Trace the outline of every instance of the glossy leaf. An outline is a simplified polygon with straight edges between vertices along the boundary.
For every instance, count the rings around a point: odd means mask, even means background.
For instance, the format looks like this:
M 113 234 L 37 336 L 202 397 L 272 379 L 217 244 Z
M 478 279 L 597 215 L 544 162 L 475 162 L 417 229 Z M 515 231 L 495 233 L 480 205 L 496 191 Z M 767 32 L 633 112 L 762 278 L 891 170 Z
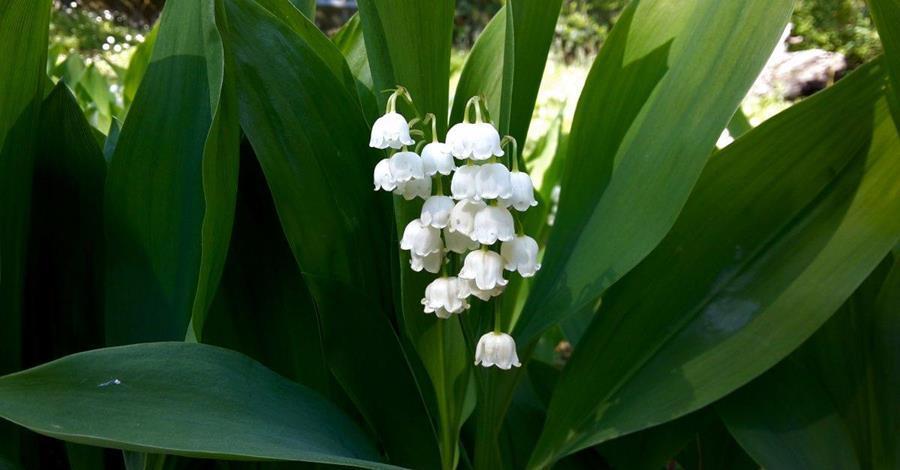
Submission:
M 900 395 L 900 385 L 896 374 L 900 367 L 900 352 L 897 342 L 900 337 L 900 261 L 888 259 L 884 269 L 876 270 L 847 303 L 801 348 L 787 359 L 719 403 L 717 408 L 732 434 L 761 465 L 769 469 L 812 468 L 895 468 L 900 461 L 900 446 L 896 438 L 900 425 L 900 411 L 896 406 L 896 397 Z
M 374 92 L 374 84 L 366 50 L 361 21 L 358 14 L 354 14 L 333 37 L 333 41 L 343 55 L 357 84 L 357 91 L 359 95 L 368 121 L 373 122 L 379 116 L 378 107 Z
M 880 63 L 864 67 L 831 88 L 776 116 L 718 153 L 706 169 L 674 228 L 657 249 L 605 296 L 601 310 L 578 345 L 560 381 L 548 414 L 548 421 L 532 463 L 549 462 L 556 456 L 680 416 L 714 401 L 752 379 L 792 351 L 816 330 L 862 281 L 900 237 L 900 219 L 894 216 L 900 209 L 900 143 L 882 98 L 884 75 Z
M 527 344 L 537 338 L 547 327 L 597 301 L 602 292 L 631 269 L 655 247 L 671 227 L 695 183 L 717 139 L 771 53 L 791 12 L 791 0 L 769 2 L 698 0 L 685 1 L 657 0 L 633 2 L 622 14 L 596 60 L 587 79 L 572 126 L 555 230 L 551 234 L 543 265 L 515 331 L 517 340 Z
M 106 335 L 109 344 L 165 339 L 183 339 L 192 310 L 202 310 L 211 298 L 210 287 L 215 286 L 226 254 L 236 179 L 237 132 L 234 105 L 223 82 L 224 68 L 222 46 L 216 28 L 212 0 L 197 1 L 178 0 L 167 2 L 161 19 L 151 61 L 120 134 L 109 169 L 106 188 L 105 217 L 108 244 L 107 257 Z
M 44 85 L 50 5 L 49 0 L 10 0 L 0 3 L 0 78 L 0 154 L 0 313 L 0 374 L 18 370 L 21 366 L 21 314 L 26 257 L 25 246 L 27 236 L 35 140 Z M 18 461 L 18 431 L 7 425 L 0 424 L 0 465 L 5 461 L 10 465 Z
M 122 77 L 122 86 L 126 109 L 134 99 L 151 60 L 154 46 L 159 29 L 159 22 L 157 22 L 146 36 L 144 41 L 136 46 L 132 55 L 125 73 Z
M 333 374 L 381 440 L 392 462 L 419 468 L 435 466 L 438 460 L 432 425 L 391 322 L 390 280 L 378 275 L 389 270 L 387 228 L 382 225 L 379 206 L 371 189 L 371 171 L 377 157 L 368 147 L 368 130 L 347 65 L 331 61 L 335 56 L 342 61 L 340 53 L 320 32 L 314 48 L 298 30 L 310 31 L 308 26 L 287 23 L 265 8 L 249 0 L 230 0 L 223 2 L 227 16 L 227 45 L 234 55 L 242 127 L 256 153 L 272 195 L 285 236 L 315 302 L 319 316 L 326 358 Z M 272 50 L 280 50 L 279 55 L 268 54 Z
M 0 416 L 45 435 L 78 443 L 130 450 L 209 458 L 298 460 L 379 469 L 378 453 L 363 432 L 337 409 L 311 390 L 286 380 L 245 356 L 224 349 L 193 343 L 146 343 L 80 353 L 25 371 L 0 378 Z

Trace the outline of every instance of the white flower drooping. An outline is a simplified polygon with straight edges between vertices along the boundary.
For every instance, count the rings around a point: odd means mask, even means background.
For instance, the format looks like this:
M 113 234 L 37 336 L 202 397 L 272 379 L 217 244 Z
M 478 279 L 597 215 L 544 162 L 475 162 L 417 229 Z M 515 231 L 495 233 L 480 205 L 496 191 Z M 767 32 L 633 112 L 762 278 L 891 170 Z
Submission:
M 470 237 L 475 227 L 475 217 L 479 211 L 487 206 L 485 202 L 465 199 L 458 202 L 451 211 L 449 223 L 449 231 L 460 233 Z
M 454 253 L 463 254 L 471 250 L 478 248 L 480 244 L 476 241 L 473 240 L 467 235 L 458 231 L 450 231 L 449 228 L 444 228 L 443 234 L 447 250 Z
M 475 361 L 475 365 L 481 365 L 485 367 L 495 366 L 504 370 L 508 370 L 512 367 L 520 367 L 521 365 L 517 356 L 515 340 L 509 334 L 495 332 L 491 332 L 484 335 L 480 338 L 476 348 Z
M 507 241 L 512 240 L 515 236 L 515 227 L 514 220 L 510 212 L 505 208 L 497 206 L 486 206 L 478 211 L 474 219 L 474 228 L 470 236 L 473 239 L 484 245 L 491 245 L 498 241 Z
M 400 244 L 401 249 L 410 251 L 414 254 L 423 257 L 434 253 L 439 252 L 443 249 L 443 243 L 440 234 L 440 230 L 425 224 L 419 219 L 414 219 L 405 228 Z
M 431 282 L 425 289 L 425 297 L 421 300 L 425 313 L 434 313 L 438 318 L 447 319 L 453 314 L 459 314 L 470 307 L 466 299 L 469 295 L 468 283 L 456 277 L 440 277 Z
M 381 149 L 391 148 L 395 149 L 399 149 L 404 146 L 413 145 L 414 141 L 410 135 L 409 125 L 406 120 L 401 114 L 394 112 L 388 112 L 376 120 L 373 126 L 369 145 L 374 148 Z
M 446 175 L 450 175 L 456 167 L 453 157 L 450 152 L 450 147 L 446 144 L 438 142 L 433 142 L 424 146 L 421 153 L 423 161 L 425 175 L 432 176 L 436 174 Z
M 396 188 L 396 184 L 390 172 L 390 168 L 389 159 L 386 158 L 379 161 L 374 170 L 374 174 L 373 178 L 375 189 L 376 190 L 382 189 L 388 191 L 392 191 Z
M 496 286 L 492 289 L 479 289 L 474 281 L 469 280 L 469 288 L 470 294 L 478 298 L 483 301 L 489 301 L 493 297 L 498 296 L 504 292 L 506 286 Z
M 510 173 L 506 166 L 500 163 L 491 163 L 480 166 L 475 178 L 476 199 L 483 199 L 487 200 L 501 198 L 508 198 L 513 195 L 512 191 Z
M 413 152 L 404 151 L 397 153 L 390 157 L 389 162 L 389 167 L 391 176 L 396 183 L 406 182 L 415 179 L 421 179 L 425 176 L 423 168 L 423 163 L 422 158 Z
M 504 262 L 502 257 L 498 253 L 484 249 L 470 252 L 465 258 L 463 267 L 458 276 L 463 279 L 473 280 L 477 288 L 483 290 L 488 290 L 493 289 L 498 286 L 504 286 L 509 282 L 503 276 L 503 270 Z
M 411 251 L 410 265 L 411 269 L 416 272 L 421 272 L 423 269 L 428 272 L 434 274 L 439 273 L 444 260 L 444 255 L 443 251 L 437 251 L 425 256 L 420 256 Z
M 453 175 L 451 181 L 451 191 L 453 198 L 458 200 L 469 199 L 477 200 L 476 183 L 476 177 L 480 170 L 480 166 L 470 165 L 465 165 L 458 168 Z
M 532 277 L 539 270 L 541 266 L 537 261 L 539 248 L 537 243 L 532 237 L 525 235 L 520 235 L 511 240 L 502 243 L 500 252 L 506 263 L 505 269 L 511 271 L 518 271 L 521 276 L 526 277 Z
M 493 156 L 503 156 L 504 153 L 500 145 L 500 135 L 494 126 L 485 122 L 479 122 L 473 123 L 463 122 L 452 126 L 447 135 L 447 143 L 450 147 L 452 155 L 459 159 L 485 160 Z
M 393 192 L 398 195 L 402 196 L 407 201 L 417 198 L 427 199 L 431 194 L 432 188 L 432 179 L 429 177 L 424 177 L 402 182 L 396 183 L 396 187 Z
M 534 186 L 531 178 L 527 173 L 516 171 L 510 172 L 510 187 L 511 191 L 509 196 L 501 196 L 501 203 L 505 206 L 514 208 L 519 211 L 525 211 L 529 208 L 537 205 L 534 195 Z
M 448 225 L 451 211 L 454 207 L 456 203 L 450 196 L 436 195 L 428 198 L 423 205 L 421 211 L 420 219 L 424 224 L 429 225 L 435 228 L 444 228 Z

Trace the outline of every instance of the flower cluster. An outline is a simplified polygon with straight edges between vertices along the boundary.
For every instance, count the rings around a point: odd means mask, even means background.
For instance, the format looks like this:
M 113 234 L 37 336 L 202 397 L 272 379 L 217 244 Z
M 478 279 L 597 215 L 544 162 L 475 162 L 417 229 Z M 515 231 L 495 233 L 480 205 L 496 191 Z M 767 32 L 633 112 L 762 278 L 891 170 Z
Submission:
M 470 296 L 486 302 L 502 294 L 508 283 L 504 271 L 516 272 L 523 277 L 532 277 L 539 270 L 537 241 L 523 233 L 516 214 L 536 205 L 533 182 L 528 174 L 518 169 L 517 141 L 508 136 L 501 138 L 497 129 L 483 118 L 482 99 L 474 97 L 467 102 L 464 121 L 451 127 L 444 143 L 439 140 L 434 115 L 408 121 L 396 111 L 396 100 L 401 97 L 412 103 L 412 99 L 404 88 L 398 87 L 388 100 L 386 113 L 373 124 L 370 147 L 389 150 L 390 156 L 377 163 L 374 170 L 374 190 L 391 191 L 409 201 L 419 197 L 424 200 L 419 218 L 413 220 L 405 227 L 400 242 L 401 249 L 409 251 L 411 269 L 441 275 L 427 286 L 422 301 L 424 312 L 445 320 L 470 308 Z M 499 318 L 495 318 L 495 330 L 482 336 L 476 348 L 475 365 L 505 369 L 520 366 L 513 337 L 500 331 Z M 447 268 L 450 258 L 460 256 L 463 265 L 455 277 L 448 275 Z M 425 132 L 414 127 L 431 123 L 431 142 L 424 141 Z M 414 152 L 408 149 L 415 144 L 414 135 L 424 137 Z M 450 195 L 444 193 L 444 178 L 450 181 Z M 503 147 L 512 147 L 511 156 L 504 152 Z M 472 108 L 475 114 L 473 122 L 470 118 Z

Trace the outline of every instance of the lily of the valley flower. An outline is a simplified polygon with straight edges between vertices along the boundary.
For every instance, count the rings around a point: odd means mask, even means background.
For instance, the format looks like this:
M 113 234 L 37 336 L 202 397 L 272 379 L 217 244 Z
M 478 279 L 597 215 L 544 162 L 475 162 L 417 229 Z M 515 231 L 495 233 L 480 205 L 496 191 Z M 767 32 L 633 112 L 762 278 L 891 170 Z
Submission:
M 505 269 L 511 271 L 518 271 L 521 276 L 526 277 L 532 277 L 539 270 L 541 266 L 537 261 L 538 252 L 539 248 L 537 243 L 533 238 L 526 235 L 520 235 L 511 240 L 503 242 L 501 246 L 501 255 L 506 262 Z
M 448 251 L 460 254 L 463 254 L 471 250 L 478 248 L 480 244 L 476 241 L 473 240 L 467 235 L 457 231 L 450 231 L 449 228 L 445 228 L 443 232 L 446 248 Z
M 421 300 L 425 313 L 434 313 L 438 318 L 447 319 L 453 314 L 458 314 L 469 308 L 469 303 L 465 300 L 469 295 L 468 282 L 455 277 L 442 277 L 434 280 L 425 288 L 425 297 Z
M 504 292 L 506 286 L 496 286 L 492 289 L 479 289 L 474 281 L 469 280 L 469 290 L 470 294 L 478 298 L 483 301 L 489 301 L 493 297 L 498 296 Z
M 484 202 L 465 199 L 458 202 L 451 211 L 449 223 L 449 231 L 460 233 L 470 237 L 475 227 L 475 218 L 478 212 L 487 206 Z
M 406 120 L 401 114 L 394 112 L 389 112 L 376 120 L 373 126 L 369 145 L 374 148 L 385 149 L 389 147 L 395 149 L 399 149 L 404 146 L 413 145 L 414 141 L 410 135 L 409 126 Z
M 409 181 L 415 179 L 422 179 L 425 175 L 423 167 L 423 159 L 414 152 L 403 151 L 397 153 L 390 157 L 389 162 L 390 173 L 394 181 L 398 183 Z
M 463 267 L 459 274 L 460 278 L 474 281 L 477 288 L 483 290 L 490 290 L 500 286 L 504 286 L 509 282 L 503 276 L 504 261 L 500 254 L 484 249 L 470 252 L 465 258 Z
M 508 207 L 512 207 L 519 211 L 525 211 L 529 208 L 537 205 L 534 195 L 534 186 L 531 178 L 527 173 L 516 171 L 510 172 L 510 187 L 511 191 L 509 196 L 501 196 L 500 200 L 503 205 Z
M 511 186 L 510 171 L 502 163 L 490 163 L 480 166 L 475 178 L 475 199 L 487 199 L 508 198 L 513 195 Z
M 423 205 L 421 211 L 420 219 L 424 224 L 441 229 L 448 226 L 451 211 L 455 205 L 455 201 L 449 196 L 436 195 L 428 198 Z
M 452 155 L 459 159 L 485 160 L 494 156 L 503 156 L 504 153 L 500 145 L 500 135 L 494 126 L 485 122 L 478 122 L 474 123 L 462 122 L 451 127 L 447 134 L 447 143 L 450 147 Z
M 439 252 L 443 249 L 443 243 L 440 234 L 440 230 L 425 224 L 419 219 L 414 219 L 405 228 L 400 244 L 401 249 L 410 251 L 414 254 L 423 257 L 434 253 Z
M 476 176 L 479 172 L 480 167 L 473 165 L 465 165 L 458 168 L 454 173 L 451 180 L 451 191 L 453 198 L 458 200 L 469 199 L 477 199 L 476 184 Z
M 454 160 L 450 152 L 450 147 L 446 144 L 438 142 L 433 142 L 424 146 L 421 153 L 424 167 L 425 175 L 432 176 L 436 174 L 446 175 L 450 175 L 456 168 Z
M 375 189 L 376 190 L 382 189 L 388 191 L 392 191 L 396 188 L 396 184 L 390 172 L 390 168 L 389 159 L 386 158 L 379 161 L 374 170 L 374 174 L 373 178 Z
M 431 194 L 432 188 L 432 179 L 429 177 L 423 177 L 407 181 L 396 183 L 396 187 L 393 192 L 398 195 L 402 196 L 407 201 L 417 198 L 427 199 Z
M 484 245 L 491 245 L 498 241 L 507 241 L 512 240 L 515 236 L 515 227 L 514 220 L 510 212 L 505 208 L 497 206 L 485 206 L 476 213 L 474 220 L 474 228 L 469 237 Z
M 521 365 L 517 356 L 515 340 L 509 334 L 495 332 L 491 332 L 484 335 L 480 338 L 476 348 L 475 361 L 475 365 L 481 365 L 485 367 L 495 366 L 501 369 L 508 370 L 512 367 L 520 367 Z
M 435 274 L 440 272 L 443 263 L 444 257 L 443 251 L 437 251 L 423 257 L 415 254 L 416 253 L 411 252 L 410 265 L 411 269 L 416 272 L 421 272 L 423 269 L 428 272 Z

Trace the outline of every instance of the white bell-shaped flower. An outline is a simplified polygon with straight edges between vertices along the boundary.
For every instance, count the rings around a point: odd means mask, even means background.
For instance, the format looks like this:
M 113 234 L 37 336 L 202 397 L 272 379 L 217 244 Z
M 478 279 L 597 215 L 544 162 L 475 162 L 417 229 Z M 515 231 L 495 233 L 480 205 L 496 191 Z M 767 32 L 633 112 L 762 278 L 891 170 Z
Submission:
M 504 262 L 502 257 L 498 253 L 487 250 L 477 250 L 469 253 L 465 258 L 463 267 L 458 276 L 463 279 L 473 280 L 478 289 L 487 290 L 493 289 L 498 286 L 504 286 L 509 282 L 503 276 L 503 270 Z
M 420 219 L 424 224 L 429 225 L 435 228 L 444 228 L 448 226 L 451 211 L 456 203 L 450 196 L 435 195 L 428 198 L 423 205 L 421 211 Z
M 476 176 L 479 172 L 480 167 L 473 165 L 465 165 L 458 168 L 453 175 L 451 181 L 451 190 L 453 198 L 458 200 L 467 199 L 477 199 L 476 184 Z
M 488 199 L 507 198 L 513 195 L 511 185 L 510 172 L 505 165 L 498 163 L 485 164 L 480 166 L 475 178 L 476 195 L 475 199 Z
M 396 183 L 396 187 L 393 192 L 398 195 L 402 196 L 407 201 L 417 198 L 427 199 L 431 195 L 432 187 L 432 179 L 429 177 L 423 177 L 408 181 Z
M 515 340 L 510 335 L 503 333 L 490 332 L 484 335 L 480 338 L 476 348 L 475 359 L 475 365 L 481 365 L 485 367 L 495 366 L 504 370 L 508 370 L 514 367 L 520 367 L 521 365 L 517 356 Z
M 518 236 L 511 240 L 503 242 L 501 246 L 501 255 L 505 261 L 505 269 L 511 271 L 518 271 L 521 276 L 526 277 L 532 277 L 542 267 L 537 261 L 539 248 L 537 242 L 531 237 L 526 235 Z
M 455 253 L 462 254 L 472 250 L 476 249 L 481 245 L 476 241 L 472 240 L 468 235 L 457 231 L 450 231 L 449 228 L 445 228 L 443 232 L 446 248 L 447 250 Z
M 457 203 L 451 211 L 448 228 L 452 232 L 461 233 L 471 238 L 475 223 L 475 217 L 479 211 L 487 206 L 483 201 L 475 201 L 467 199 L 463 199 Z
M 472 153 L 471 158 L 478 160 L 484 160 L 494 156 L 499 157 L 505 155 L 501 147 L 501 141 L 500 136 L 496 128 L 492 125 L 488 123 L 483 122 L 474 124 L 471 133 L 472 144 L 471 142 Z
M 443 243 L 440 234 L 440 230 L 425 224 L 419 219 L 414 219 L 405 228 L 400 244 L 401 249 L 410 251 L 414 254 L 420 256 L 426 256 L 443 250 Z
M 501 203 L 508 207 L 512 207 L 519 211 L 523 211 L 538 204 L 534 196 L 534 187 L 532 179 L 527 173 L 515 171 L 510 173 L 510 180 L 511 194 L 508 196 L 501 196 Z
M 422 150 L 423 167 L 426 175 L 432 176 L 438 173 L 442 175 L 450 175 L 456 167 L 453 157 L 450 152 L 450 148 L 447 144 L 436 142 L 426 144 Z
M 414 140 L 410 136 L 409 126 L 405 118 L 401 114 L 394 112 L 389 112 L 377 119 L 373 126 L 369 145 L 374 148 L 385 149 L 389 147 L 395 149 L 399 149 L 405 146 L 414 144 Z
M 478 298 L 483 301 L 489 301 L 493 297 L 501 295 L 504 291 L 506 286 L 496 286 L 492 289 L 479 289 L 474 281 L 469 280 L 469 290 L 470 294 Z
M 382 189 L 388 191 L 392 191 L 396 188 L 396 184 L 390 172 L 390 168 L 389 159 L 383 159 L 379 161 L 374 170 L 374 189 L 377 190 Z
M 507 241 L 512 240 L 515 236 L 515 229 L 514 220 L 510 212 L 505 208 L 497 206 L 486 206 L 477 212 L 474 219 L 474 228 L 470 235 L 471 238 L 484 245 L 490 245 L 500 241 Z
M 390 157 L 389 162 L 389 168 L 391 176 L 396 183 L 406 182 L 411 180 L 424 178 L 423 159 L 415 153 L 406 151 L 408 152 L 399 152 Z
M 411 252 L 410 265 L 411 269 L 416 272 L 421 272 L 423 269 L 428 272 L 434 274 L 438 273 L 441 269 L 442 264 L 444 260 L 444 255 L 443 251 L 438 251 L 425 256 L 420 256 Z
M 471 307 L 466 300 L 469 295 L 468 282 L 455 277 L 442 277 L 434 280 L 425 288 L 425 297 L 421 300 L 425 313 L 434 313 L 438 318 L 447 319 L 453 314 L 458 314 Z
M 484 122 L 478 123 L 469 123 L 463 122 L 452 126 L 447 135 L 447 142 L 454 157 L 461 159 L 485 160 L 493 156 L 503 156 L 504 153 L 500 145 L 500 136 L 497 130 L 493 125 Z

